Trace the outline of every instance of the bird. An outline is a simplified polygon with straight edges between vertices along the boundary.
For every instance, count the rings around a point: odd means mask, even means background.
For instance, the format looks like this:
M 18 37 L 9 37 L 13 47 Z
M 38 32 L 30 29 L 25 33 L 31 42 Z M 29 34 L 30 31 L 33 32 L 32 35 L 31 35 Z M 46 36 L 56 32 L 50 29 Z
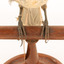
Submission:
M 19 4 L 19 9 L 20 9 L 19 16 L 18 16 L 18 33 L 19 33 L 19 39 L 21 39 L 21 34 L 23 38 L 23 35 L 25 35 L 25 39 L 26 39 L 26 32 L 24 26 L 41 26 L 43 24 L 42 31 L 41 31 L 41 37 L 43 35 L 45 39 L 45 42 L 47 43 L 47 38 L 49 38 L 49 26 L 48 25 L 47 13 L 46 13 L 46 9 L 47 9 L 47 2 L 48 0 L 9 0 L 11 3 L 13 1 L 17 2 Z M 41 9 L 44 11 L 45 20 L 44 21 L 42 17 Z M 23 39 L 22 42 L 23 42 Z M 44 34 L 44 35 L 43 34 Z

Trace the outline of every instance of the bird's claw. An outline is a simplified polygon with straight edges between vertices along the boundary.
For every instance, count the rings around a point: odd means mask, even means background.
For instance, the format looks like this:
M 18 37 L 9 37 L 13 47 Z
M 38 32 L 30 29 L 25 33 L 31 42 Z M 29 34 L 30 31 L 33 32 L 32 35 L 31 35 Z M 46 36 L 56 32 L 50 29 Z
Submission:
M 41 35 L 42 36 L 45 38 L 45 43 L 47 43 L 47 39 L 49 39 L 49 30 L 48 21 L 44 21 L 43 24 Z
M 18 28 L 19 38 L 20 41 L 22 35 L 23 38 L 23 32 L 22 31 L 20 22 L 18 22 Z M 21 40 L 21 47 L 23 43 L 23 40 Z
M 49 40 L 49 30 L 48 21 L 47 21 L 45 22 L 44 23 L 44 29 L 42 30 L 44 30 L 43 34 L 45 35 L 43 35 L 45 38 L 45 42 L 47 43 L 48 38 Z
M 26 39 L 26 34 L 23 24 L 21 20 L 21 16 L 19 16 L 18 28 L 19 36 L 19 41 L 21 38 L 22 35 L 22 39 L 24 34 Z M 21 45 L 22 47 L 23 41 L 24 40 L 21 40 L 22 41 Z

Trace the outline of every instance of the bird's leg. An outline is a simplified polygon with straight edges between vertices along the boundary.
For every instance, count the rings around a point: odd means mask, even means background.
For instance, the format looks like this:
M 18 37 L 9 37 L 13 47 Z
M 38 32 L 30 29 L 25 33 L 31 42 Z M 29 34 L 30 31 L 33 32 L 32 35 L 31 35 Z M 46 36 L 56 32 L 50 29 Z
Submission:
M 45 5 L 43 6 L 42 7 L 42 8 L 44 12 L 45 17 L 45 21 L 43 23 L 43 27 L 42 31 L 44 31 L 40 34 L 43 35 L 45 37 L 45 41 L 47 44 L 47 39 L 49 39 L 49 29 L 47 17 L 46 12 L 46 7 L 48 6 Z
M 23 8 L 24 7 L 20 7 L 20 12 L 18 25 L 18 29 L 19 35 L 19 39 L 21 39 L 21 35 L 23 39 L 23 36 L 23 34 L 26 38 L 26 34 L 22 21 L 21 20 L 21 16 Z M 22 41 L 23 44 L 23 40 Z M 21 44 L 21 45 L 22 45 L 22 44 Z
M 19 39 L 21 39 L 21 35 L 23 38 L 23 34 L 22 25 L 22 21 L 20 20 L 21 18 L 21 16 L 19 16 L 18 28 L 19 35 Z M 21 40 L 22 42 L 23 44 L 23 40 Z M 21 45 L 22 47 L 22 44 Z
M 18 25 L 18 30 L 19 34 L 19 38 L 20 40 L 22 35 L 22 39 L 24 34 L 26 40 L 26 34 L 23 24 L 21 20 L 21 16 L 23 9 L 23 7 L 20 7 L 20 12 Z M 23 40 L 20 41 L 22 41 L 21 45 L 21 47 L 23 43 L 24 51 L 24 62 L 25 60 L 25 45 Z

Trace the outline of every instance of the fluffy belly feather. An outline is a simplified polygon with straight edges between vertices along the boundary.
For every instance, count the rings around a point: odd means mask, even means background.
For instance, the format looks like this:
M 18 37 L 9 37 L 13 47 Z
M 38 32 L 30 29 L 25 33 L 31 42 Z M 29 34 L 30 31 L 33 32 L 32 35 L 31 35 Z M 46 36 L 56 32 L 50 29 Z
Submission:
M 23 8 L 22 16 L 21 20 L 22 20 L 24 26 L 40 26 L 42 22 L 42 17 L 40 8 Z

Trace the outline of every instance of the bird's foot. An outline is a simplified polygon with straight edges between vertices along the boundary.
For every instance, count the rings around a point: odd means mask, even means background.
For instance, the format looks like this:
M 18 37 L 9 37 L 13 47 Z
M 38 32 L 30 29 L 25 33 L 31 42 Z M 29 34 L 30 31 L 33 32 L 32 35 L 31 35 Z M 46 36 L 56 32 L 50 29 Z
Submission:
M 21 17 L 19 17 L 18 27 L 19 39 L 20 41 L 22 35 L 22 39 L 24 35 L 26 39 L 26 34 L 25 29 L 21 20 Z M 23 44 L 23 40 L 21 40 L 22 42 Z M 22 45 L 22 44 L 21 43 L 21 45 Z
M 42 34 L 45 39 L 45 43 L 47 43 L 47 41 L 49 38 L 49 30 L 48 21 L 44 22 L 43 24 L 41 36 L 42 36 Z

